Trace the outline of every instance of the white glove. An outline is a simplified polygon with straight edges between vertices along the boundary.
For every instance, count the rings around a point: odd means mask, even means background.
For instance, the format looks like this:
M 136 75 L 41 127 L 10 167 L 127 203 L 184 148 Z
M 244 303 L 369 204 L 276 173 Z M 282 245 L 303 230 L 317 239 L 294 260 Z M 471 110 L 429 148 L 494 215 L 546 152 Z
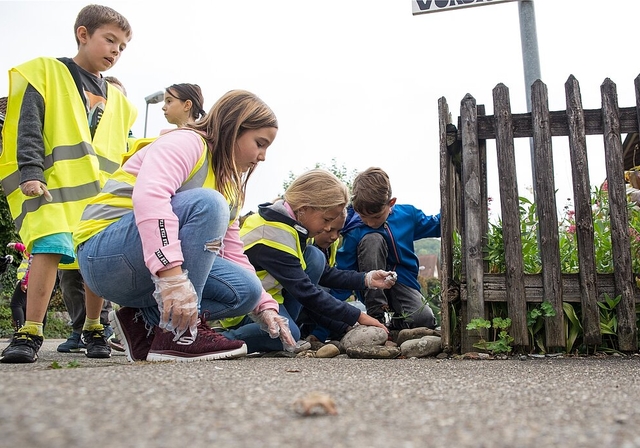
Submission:
M 365 286 L 369 289 L 388 289 L 395 285 L 397 278 L 396 272 L 392 271 L 376 270 L 366 272 L 365 277 Z
M 21 184 L 20 187 L 24 195 L 32 197 L 35 196 L 40 196 L 44 195 L 45 200 L 48 202 L 52 202 L 52 197 L 47 188 L 45 184 L 41 182 L 36 180 L 31 180 L 33 181 L 28 181 Z
M 162 277 L 152 276 L 155 286 L 155 290 L 153 294 L 158 306 L 161 315 L 159 327 L 175 333 L 174 341 L 177 341 L 188 329 L 194 338 L 196 338 L 198 318 L 197 295 L 193 286 L 188 277 L 188 273 L 185 269 L 182 274 L 168 277 Z
M 291 352 L 294 351 L 296 342 L 291 334 L 288 323 L 288 319 L 280 315 L 274 309 L 266 309 L 257 314 L 251 314 L 252 319 L 259 323 L 263 331 L 269 333 L 270 337 L 274 339 L 279 337 L 281 339 L 284 349 Z

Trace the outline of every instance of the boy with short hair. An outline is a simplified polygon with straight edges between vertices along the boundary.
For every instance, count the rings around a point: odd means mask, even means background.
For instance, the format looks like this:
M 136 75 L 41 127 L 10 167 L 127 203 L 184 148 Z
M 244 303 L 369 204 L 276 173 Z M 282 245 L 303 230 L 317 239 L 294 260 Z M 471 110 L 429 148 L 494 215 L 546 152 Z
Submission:
M 368 314 L 385 323 L 385 313 L 392 313 L 392 319 L 388 325 L 390 329 L 397 329 L 421 327 L 435 328 L 436 320 L 420 291 L 420 285 L 417 280 L 419 269 L 418 258 L 414 251 L 414 241 L 424 238 L 440 237 L 440 214 L 428 216 L 412 205 L 396 203 L 397 199 L 392 196 L 391 184 L 387 173 L 380 168 L 372 167 L 357 175 L 352 185 L 352 196 L 345 225 L 342 231 L 342 245 L 337 253 L 336 264 L 337 268 L 365 271 L 380 269 L 397 272 L 397 280 L 394 286 L 386 290 L 368 289 L 359 296 L 364 302 Z M 343 291 L 331 291 L 338 298 L 351 293 Z
M 0 176 L 16 227 L 26 248 L 33 256 L 30 273 L 25 324 L 15 332 L 9 346 L 3 351 L 0 362 L 7 363 L 35 362 L 43 339 L 42 324 L 56 279 L 58 263 L 69 264 L 75 261 L 72 234 L 88 201 L 100 192 L 107 177 L 119 166 L 122 154 L 126 151 L 128 134 L 137 114 L 133 106 L 118 89 L 105 82 L 100 73 L 115 65 L 132 36 L 128 20 L 111 8 L 99 5 L 88 5 L 79 12 L 74 26 L 78 52 L 74 58 L 37 58 L 9 70 L 10 90 L 6 120 L 3 130 L 4 149 L 0 159 Z M 87 313 L 83 333 L 88 357 L 108 358 L 111 354 L 99 319 L 102 300 L 87 300 Z

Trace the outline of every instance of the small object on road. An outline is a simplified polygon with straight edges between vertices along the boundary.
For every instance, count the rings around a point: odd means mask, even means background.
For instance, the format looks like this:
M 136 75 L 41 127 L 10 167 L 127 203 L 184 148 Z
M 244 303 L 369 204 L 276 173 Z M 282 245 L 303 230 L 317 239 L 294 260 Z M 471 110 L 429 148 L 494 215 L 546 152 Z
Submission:
M 335 401 L 327 394 L 319 392 L 311 392 L 305 396 L 298 399 L 293 403 L 294 409 L 297 413 L 303 416 L 322 415 L 335 415 L 338 413 L 336 407 Z

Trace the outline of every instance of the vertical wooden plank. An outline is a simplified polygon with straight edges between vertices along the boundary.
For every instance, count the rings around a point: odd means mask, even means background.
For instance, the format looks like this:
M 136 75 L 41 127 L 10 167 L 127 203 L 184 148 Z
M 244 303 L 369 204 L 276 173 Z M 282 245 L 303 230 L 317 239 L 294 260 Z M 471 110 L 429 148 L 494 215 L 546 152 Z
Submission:
M 634 83 L 635 90 L 636 104 L 636 113 L 638 124 L 638 128 L 640 131 L 640 75 L 639 75 L 635 78 Z
M 500 199 L 506 270 L 506 290 L 509 316 L 512 320 L 510 332 L 514 339 L 514 346 L 529 350 L 529 341 L 527 325 L 527 310 L 524 283 L 524 272 L 519 207 L 519 202 L 512 122 L 509 91 L 505 84 L 498 84 L 493 91 L 494 113 L 495 122 L 498 171 L 500 182 Z
M 481 178 L 481 205 L 480 209 L 482 213 L 482 245 L 483 249 L 486 247 L 488 230 L 489 229 L 488 222 L 488 191 L 487 168 L 486 139 L 478 139 L 478 146 L 479 162 L 482 175 Z M 485 116 L 485 105 L 477 105 L 477 112 L 478 116 Z M 488 272 L 488 261 L 484 259 L 484 249 L 483 251 L 483 272 Z
M 465 242 L 463 255 L 466 261 L 467 308 L 469 321 L 474 318 L 485 318 L 483 287 L 483 265 L 482 202 L 482 170 L 480 166 L 480 162 L 477 129 L 477 117 L 476 100 L 468 93 L 463 99 L 461 103 L 462 159 L 462 178 L 464 217 L 464 225 L 463 238 Z M 466 330 L 467 321 L 463 321 L 462 336 L 462 352 L 473 350 L 473 343 L 477 342 L 481 336 L 486 339 L 486 331 L 479 336 L 477 332 L 471 333 Z
M 591 204 L 591 196 L 585 130 L 585 120 L 578 80 L 572 74 L 565 84 L 566 107 L 569 129 L 569 142 L 575 210 L 575 217 L 579 267 L 579 277 L 581 297 L 581 312 L 583 331 L 583 342 L 588 345 L 600 345 L 602 341 L 599 323 L 599 308 L 597 304 L 597 282 L 594 240 L 594 231 Z
M 453 214 L 451 198 L 453 198 L 452 181 L 455 174 L 450 154 L 448 149 L 447 132 L 447 126 L 450 122 L 450 114 L 447 100 L 443 97 L 438 100 L 439 127 L 440 167 L 441 225 L 441 260 L 439 273 L 441 289 L 441 325 L 442 347 L 446 352 L 451 350 L 451 334 L 450 316 L 449 285 L 453 271 L 453 252 L 452 248 L 453 234 Z
M 538 80 L 532 86 L 532 123 L 533 127 L 534 155 L 532 162 L 535 166 L 534 186 L 536 201 L 536 209 L 540 227 L 539 231 L 541 254 L 544 300 L 550 302 L 556 312 L 556 316 L 545 319 L 546 344 L 548 349 L 565 348 L 564 316 L 562 305 L 562 284 L 561 280 L 557 209 L 556 205 L 553 160 L 547 88 L 545 84 Z
M 633 277 L 631 264 L 630 243 L 628 227 L 628 216 L 626 190 L 624 180 L 623 156 L 621 138 L 616 85 L 608 77 L 601 86 L 603 132 L 610 212 L 612 248 L 612 252 L 614 263 L 614 278 L 616 294 L 623 296 L 617 307 L 619 350 L 628 352 L 637 350 L 637 336 L 635 306 L 633 294 Z

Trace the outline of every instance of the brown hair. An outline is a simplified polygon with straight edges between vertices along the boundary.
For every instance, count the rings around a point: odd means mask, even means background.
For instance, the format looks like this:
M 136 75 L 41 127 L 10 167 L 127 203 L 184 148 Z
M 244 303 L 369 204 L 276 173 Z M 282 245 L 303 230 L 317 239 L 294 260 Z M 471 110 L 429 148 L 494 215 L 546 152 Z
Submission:
M 195 120 L 197 120 L 204 116 L 206 113 L 204 109 L 204 98 L 201 89 L 197 84 L 182 83 L 180 84 L 173 84 L 165 89 L 165 92 L 181 101 L 186 102 L 187 100 L 191 101 L 192 106 L 189 112 L 191 117 Z
M 235 160 L 235 149 L 237 145 L 237 140 L 246 130 L 254 130 L 269 127 L 278 128 L 277 118 L 271 109 L 258 97 L 253 93 L 243 90 L 232 90 L 223 95 L 213 106 L 205 118 L 198 122 L 184 126 L 199 131 L 207 142 L 211 156 L 211 162 L 215 175 L 216 189 L 224 194 L 228 199 L 235 200 L 239 207 L 243 206 L 246 189 L 246 183 L 256 167 L 251 167 L 244 176 L 237 170 Z
M 378 214 L 384 206 L 388 204 L 392 197 L 392 191 L 390 181 L 386 172 L 380 168 L 375 167 L 371 167 L 366 170 L 358 174 L 353 181 L 351 202 L 354 210 L 358 213 L 366 215 Z
M 132 29 L 127 19 L 112 8 L 105 6 L 92 4 L 84 7 L 78 14 L 74 26 L 74 33 L 78 47 L 80 43 L 76 34 L 79 27 L 84 26 L 87 30 L 89 36 L 92 36 L 95 31 L 103 25 L 114 24 L 124 31 L 129 39 L 132 37 Z

